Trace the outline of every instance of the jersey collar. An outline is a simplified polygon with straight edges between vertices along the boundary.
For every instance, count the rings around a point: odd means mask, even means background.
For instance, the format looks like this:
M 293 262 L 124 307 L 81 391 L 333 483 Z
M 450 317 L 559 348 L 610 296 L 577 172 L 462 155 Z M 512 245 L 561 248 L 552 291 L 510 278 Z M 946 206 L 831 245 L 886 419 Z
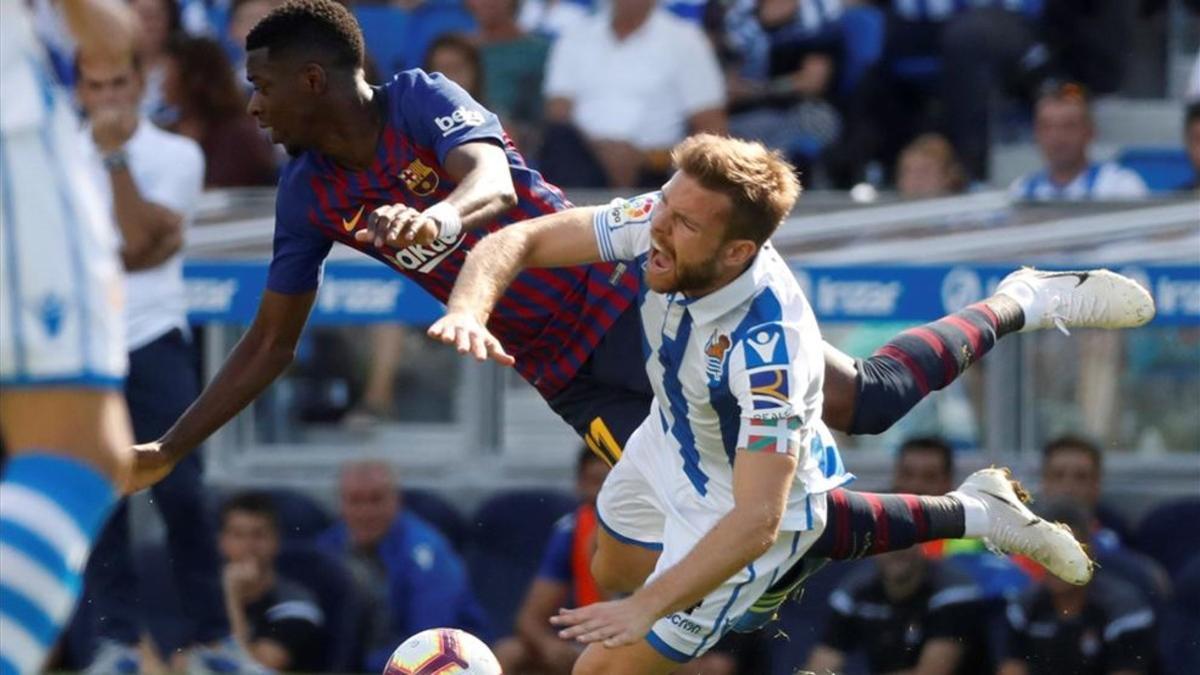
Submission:
M 742 305 L 745 301 L 754 297 L 760 289 L 768 284 L 768 268 L 771 260 L 777 256 L 769 241 L 762 247 L 752 263 L 745 271 L 724 287 L 699 298 L 683 302 L 692 318 L 698 324 L 705 324 L 713 322 Z

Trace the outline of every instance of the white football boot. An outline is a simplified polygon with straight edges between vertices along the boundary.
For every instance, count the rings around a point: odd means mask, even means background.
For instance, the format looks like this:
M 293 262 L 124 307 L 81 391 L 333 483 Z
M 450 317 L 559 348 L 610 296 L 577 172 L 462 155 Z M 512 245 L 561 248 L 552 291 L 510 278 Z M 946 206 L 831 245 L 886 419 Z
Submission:
M 1142 326 L 1155 316 L 1154 301 L 1148 291 L 1131 278 L 1105 269 L 1077 271 L 1042 271 L 1031 268 L 1022 268 L 1003 279 L 997 289 L 997 293 L 1009 296 L 1021 306 L 1025 317 L 1023 332 L 1056 327 L 1066 335 L 1071 327 L 1115 329 Z
M 1093 562 L 1067 526 L 1047 521 L 1034 514 L 1024 503 L 1029 496 L 1007 469 L 989 468 L 972 473 L 956 491 L 978 499 L 986 508 L 988 519 L 988 532 L 984 537 L 985 544 L 995 552 L 1022 554 L 1038 562 L 1054 575 L 1071 584 L 1084 585 L 1092 578 Z

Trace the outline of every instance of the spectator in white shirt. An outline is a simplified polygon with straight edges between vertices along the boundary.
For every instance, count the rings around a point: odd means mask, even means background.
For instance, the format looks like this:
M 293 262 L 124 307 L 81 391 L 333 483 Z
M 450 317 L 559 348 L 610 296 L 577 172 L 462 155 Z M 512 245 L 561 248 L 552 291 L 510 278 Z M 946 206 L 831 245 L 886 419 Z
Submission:
M 186 296 L 182 273 L 183 235 L 199 200 L 204 174 L 204 156 L 194 140 L 158 129 L 138 107 L 147 82 L 142 64 L 135 58 L 118 65 L 79 60 L 77 64 L 77 94 L 89 121 L 79 140 L 101 195 L 107 199 L 122 240 L 121 256 L 126 270 L 126 336 L 130 365 L 124 388 L 136 442 L 158 439 L 199 393 L 199 384 L 186 316 Z M 167 478 L 153 487 L 153 501 L 166 523 L 175 580 L 191 631 L 187 644 L 161 645 L 166 653 L 193 646 L 191 669 L 203 672 L 249 673 L 258 670 L 233 640 L 225 610 L 213 524 L 208 517 L 200 460 L 181 462 Z M 131 555 L 126 502 L 121 502 L 99 537 L 87 569 L 86 583 L 100 644 L 88 672 L 107 675 L 139 671 L 139 655 L 135 647 L 145 626 L 140 614 L 135 570 Z
M 724 82 L 713 48 L 700 28 L 659 8 L 655 0 L 613 0 L 611 10 L 592 17 L 562 34 L 550 52 L 544 86 L 548 127 L 544 140 L 542 170 L 552 182 L 571 187 L 627 187 L 659 184 L 669 170 L 669 149 L 690 133 L 705 131 L 723 133 L 726 129 Z
M 1035 138 L 1045 162 L 1045 168 L 1019 177 L 1010 187 L 1010 196 L 1016 200 L 1035 201 L 1067 200 L 1074 201 L 1141 199 L 1149 193 L 1146 185 L 1136 173 L 1113 162 L 1094 162 L 1089 157 L 1089 148 L 1095 136 L 1095 127 L 1086 93 L 1080 85 L 1066 84 L 1047 91 L 1037 100 L 1034 126 Z

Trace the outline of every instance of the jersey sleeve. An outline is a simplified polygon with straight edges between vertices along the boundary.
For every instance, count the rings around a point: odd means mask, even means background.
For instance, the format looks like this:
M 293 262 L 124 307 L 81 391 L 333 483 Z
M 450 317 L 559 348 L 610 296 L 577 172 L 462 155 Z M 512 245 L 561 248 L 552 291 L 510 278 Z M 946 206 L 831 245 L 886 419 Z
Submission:
M 396 76 L 409 80 L 400 97 L 400 109 L 408 132 L 420 146 L 434 148 L 439 162 L 443 164 L 448 153 L 456 147 L 473 141 L 487 141 L 504 146 L 504 133 L 497 116 L 471 97 L 462 87 L 439 73 L 428 74 L 420 70 L 411 70 Z
M 281 182 L 276 199 L 276 217 L 272 259 L 268 271 L 267 288 L 275 292 L 292 295 L 306 293 L 319 287 L 324 262 L 333 243 L 308 221 L 305 203 L 290 186 L 293 182 L 290 177 L 285 177 Z
M 573 525 L 574 517 L 570 514 L 558 522 L 552 532 L 542 557 L 537 574 L 537 578 L 568 584 L 572 581 L 571 566 L 571 555 L 574 529 Z
M 784 320 L 777 300 L 770 289 L 766 289 L 755 300 L 755 305 L 747 316 L 762 320 L 735 335 L 731 345 L 721 344 L 728 337 L 715 334 L 705 348 L 715 354 L 722 349 L 731 349 L 728 365 L 729 386 L 737 401 L 741 418 L 737 448 L 755 452 L 769 452 L 799 456 L 808 420 L 804 419 L 804 397 L 811 384 L 812 375 L 805 364 L 807 360 L 800 354 L 800 332 L 798 327 Z
M 606 261 L 616 261 L 633 260 L 650 250 L 650 225 L 655 211 L 661 200 L 661 192 L 652 192 L 628 199 L 621 198 L 615 199 L 606 206 L 597 207 L 593 219 L 596 237 L 602 259 Z

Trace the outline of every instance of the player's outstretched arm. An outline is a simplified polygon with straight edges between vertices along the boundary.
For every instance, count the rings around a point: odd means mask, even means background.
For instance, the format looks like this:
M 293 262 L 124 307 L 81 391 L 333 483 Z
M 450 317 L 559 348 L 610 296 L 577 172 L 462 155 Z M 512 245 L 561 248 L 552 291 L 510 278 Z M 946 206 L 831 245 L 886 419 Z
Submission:
M 735 504 L 695 546 L 685 557 L 652 582 L 625 599 L 562 610 L 550 621 L 564 630 L 559 633 L 562 637 L 588 643 L 603 642 L 608 648 L 631 644 L 645 637 L 656 620 L 692 606 L 766 552 L 776 542 L 797 464 L 798 449 L 785 439 L 778 444 L 789 449 L 785 452 L 775 452 L 776 443 L 765 449 L 758 444 L 738 450 L 733 475 L 733 491 Z M 788 419 L 778 421 L 783 429 L 791 429 Z
M 421 212 L 402 203 L 381 206 L 369 215 L 366 228 L 355 233 L 357 241 L 371 242 L 378 247 L 385 246 L 405 247 L 414 244 L 427 245 L 438 239 L 456 238 L 461 231 L 485 225 L 516 205 L 518 201 L 507 156 L 503 148 L 488 141 L 467 142 L 454 148 L 446 156 L 444 167 L 457 184 L 445 199 Z
M 429 329 L 428 336 L 456 347 L 460 354 L 471 354 L 480 361 L 491 359 L 509 366 L 515 361 L 485 327 L 492 310 L 502 294 L 519 272 L 528 268 L 568 266 L 596 262 L 601 258 L 593 224 L 595 208 L 582 206 L 509 226 L 482 239 L 470 253 L 459 275 L 447 304 L 447 314 Z
M 219 372 L 198 398 L 160 440 L 135 447 L 135 465 L 129 492 L 145 488 L 163 479 L 180 460 L 246 407 L 291 364 L 296 346 L 316 296 L 316 290 L 294 296 L 266 290 L 254 321 L 247 332 L 234 348 Z

